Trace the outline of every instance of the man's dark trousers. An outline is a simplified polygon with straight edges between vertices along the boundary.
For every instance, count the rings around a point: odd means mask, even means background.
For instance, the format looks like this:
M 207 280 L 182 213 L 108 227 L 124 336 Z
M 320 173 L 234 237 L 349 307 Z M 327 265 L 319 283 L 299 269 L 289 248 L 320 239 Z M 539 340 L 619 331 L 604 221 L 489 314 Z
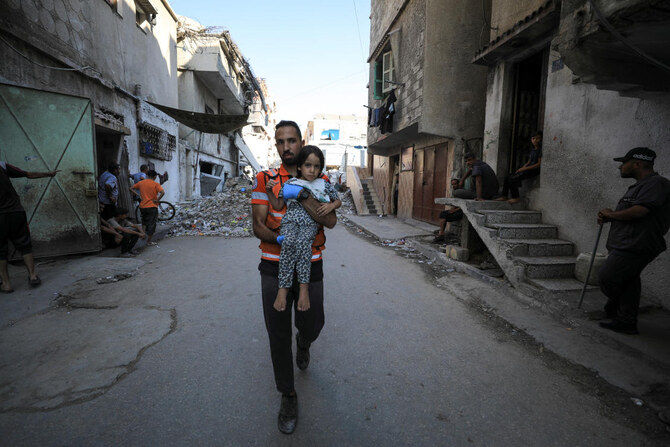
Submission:
M 611 250 L 605 263 L 601 268 L 599 274 L 599 284 L 602 291 L 608 298 L 604 311 L 609 315 L 616 315 L 615 319 L 625 324 L 636 324 L 640 300 L 641 288 L 641 282 L 640 275 L 643 270 L 658 254 L 651 254 L 635 253 Z
M 295 312 L 295 325 L 301 336 L 301 345 L 309 345 L 318 337 L 324 325 L 323 292 L 323 281 L 311 282 L 309 286 L 310 302 L 310 308 L 306 311 L 297 311 L 297 304 L 299 292 L 299 285 L 295 277 L 293 284 L 288 294 L 286 308 L 282 313 L 274 309 L 273 305 L 276 299 L 278 290 L 278 277 L 268 274 L 261 274 L 263 309 L 266 327 L 268 333 L 275 379 L 277 390 L 286 395 L 294 391 L 294 378 L 292 344 L 293 337 L 291 325 L 292 313 Z

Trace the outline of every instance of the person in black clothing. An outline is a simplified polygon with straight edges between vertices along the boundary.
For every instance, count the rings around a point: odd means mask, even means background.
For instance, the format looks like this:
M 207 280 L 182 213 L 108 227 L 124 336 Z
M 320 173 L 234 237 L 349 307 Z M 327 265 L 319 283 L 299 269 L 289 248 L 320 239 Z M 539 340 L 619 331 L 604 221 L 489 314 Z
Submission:
M 530 151 L 527 162 L 513 173 L 508 175 L 505 179 L 503 185 L 502 196 L 496 199 L 500 201 L 506 200 L 512 204 L 520 202 L 519 193 L 519 188 L 523 180 L 535 177 L 540 174 L 540 170 L 542 158 L 542 149 L 541 145 L 543 135 L 541 131 L 535 131 L 531 137 L 532 148 Z M 512 197 L 508 199 L 508 191 Z
M 494 199 L 498 195 L 499 183 L 495 173 L 491 167 L 486 163 L 477 159 L 472 153 L 466 153 L 464 157 L 468 169 L 463 177 L 460 181 L 457 189 L 453 192 L 453 197 L 464 199 L 473 199 L 478 201 Z M 474 185 L 471 189 L 464 189 L 465 182 L 468 177 L 472 177 Z
M 14 291 L 10 282 L 8 270 L 8 244 L 10 240 L 15 248 L 20 251 L 29 274 L 29 285 L 34 286 L 41 285 L 41 280 L 36 273 L 32 246 L 26 213 L 20 202 L 19 197 L 9 178 L 25 177 L 31 179 L 35 179 L 47 177 L 54 177 L 58 171 L 42 172 L 28 172 L 5 162 L 0 162 L 0 276 L 2 280 L 0 287 L 0 293 L 10 293 Z
M 622 163 L 619 167 L 621 178 L 633 178 L 637 181 L 631 186 L 620 200 L 615 211 L 607 208 L 598 211 L 598 223 L 611 223 L 607 244 L 609 255 L 599 274 L 600 289 L 609 298 L 600 317 L 592 315 L 593 319 L 611 319 L 611 321 L 599 323 L 601 327 L 626 334 L 638 334 L 637 319 L 641 289 L 641 281 L 640 276 L 645 267 L 667 248 L 664 236 L 670 227 L 670 180 L 654 172 L 653 165 L 656 155 L 654 151 L 644 147 L 639 147 L 630 150 L 625 156 L 613 159 Z

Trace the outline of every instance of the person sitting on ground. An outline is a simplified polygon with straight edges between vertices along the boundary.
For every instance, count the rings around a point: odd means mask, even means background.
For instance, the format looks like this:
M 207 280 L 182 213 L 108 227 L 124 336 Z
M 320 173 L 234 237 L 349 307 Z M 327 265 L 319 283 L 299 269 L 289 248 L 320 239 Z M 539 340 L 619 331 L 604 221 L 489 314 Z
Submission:
M 147 174 L 149 171 L 149 166 L 146 164 L 142 164 L 140 167 L 140 172 L 129 175 L 133 182 L 133 184 L 136 184 L 141 181 L 147 178 Z
M 140 203 L 139 207 L 141 215 L 142 225 L 146 232 L 147 236 L 147 246 L 157 245 L 151 240 L 155 232 L 158 216 L 158 205 L 160 200 L 164 194 L 164 189 L 159 183 L 155 181 L 158 174 L 155 170 L 149 170 L 147 173 L 148 178 L 140 181 L 130 188 L 133 195 L 140 198 Z
M 465 153 L 465 161 L 469 169 L 459 183 L 459 189 L 456 189 L 453 194 L 455 198 L 470 199 L 474 199 L 478 201 L 486 200 L 490 200 L 496 197 L 499 189 L 499 183 L 495 173 L 491 167 L 483 161 L 479 160 L 471 153 Z M 466 179 L 471 176 L 474 178 L 474 190 L 462 189 Z
M 281 222 L 280 235 L 276 240 L 281 246 L 279 265 L 279 290 L 273 307 L 278 311 L 285 311 L 288 293 L 293 281 L 294 271 L 296 272 L 299 284 L 299 296 L 297 306 L 298 311 L 306 311 L 310 308 L 309 288 L 312 252 L 311 248 L 318 230 L 318 223 L 307 213 L 298 200 L 304 197 L 297 195 L 303 193 L 312 194 L 321 204 L 318 209 L 319 215 L 325 216 L 341 206 L 341 202 L 332 185 L 323 178 L 321 173 L 325 163 L 325 158 L 321 150 L 315 146 L 304 146 L 296 159 L 298 177 L 288 180 L 276 196 L 273 189 L 277 182 L 272 179 L 265 184 L 269 201 L 274 209 L 282 209 L 287 205 L 287 210 Z
M 115 217 L 107 220 L 108 225 L 121 235 L 123 236 L 119 243 L 121 247 L 121 257 L 134 257 L 137 253 L 132 250 L 139 238 L 144 239 L 146 236 L 141 226 L 133 223 L 128 220 L 128 211 L 124 208 L 116 208 Z M 116 237 L 113 242 L 116 244 Z
M 463 213 L 460 207 L 451 206 L 447 206 L 444 211 L 441 212 L 439 216 L 441 220 L 440 224 L 440 228 L 436 237 L 434 238 L 433 243 L 437 243 L 445 241 L 446 237 L 445 232 L 450 232 L 451 222 L 462 220 Z M 455 178 L 452 178 L 451 182 L 452 192 L 452 196 L 459 185 L 459 179 Z
M 529 154 L 527 162 L 513 173 L 506 176 L 503 186 L 502 196 L 496 199 L 500 201 L 506 200 L 512 204 L 520 202 L 519 191 L 519 187 L 525 179 L 533 178 L 540 174 L 540 169 L 542 158 L 542 149 L 541 144 L 543 135 L 541 131 L 537 131 L 532 134 L 531 138 L 532 148 Z M 511 198 L 506 197 L 509 191 Z

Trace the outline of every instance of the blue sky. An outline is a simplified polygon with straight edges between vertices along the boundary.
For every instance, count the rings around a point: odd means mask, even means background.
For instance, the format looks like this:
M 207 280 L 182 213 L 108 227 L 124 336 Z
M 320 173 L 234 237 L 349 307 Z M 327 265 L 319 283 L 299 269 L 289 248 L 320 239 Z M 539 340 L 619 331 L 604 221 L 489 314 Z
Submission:
M 220 26 L 229 31 L 233 39 L 250 63 L 257 77 L 266 79 L 270 93 L 278 108 L 277 119 L 293 119 L 303 125 L 316 113 L 328 113 L 366 115 L 368 72 L 370 0 L 259 0 L 253 1 L 169 0 L 176 14 L 190 17 L 205 26 Z

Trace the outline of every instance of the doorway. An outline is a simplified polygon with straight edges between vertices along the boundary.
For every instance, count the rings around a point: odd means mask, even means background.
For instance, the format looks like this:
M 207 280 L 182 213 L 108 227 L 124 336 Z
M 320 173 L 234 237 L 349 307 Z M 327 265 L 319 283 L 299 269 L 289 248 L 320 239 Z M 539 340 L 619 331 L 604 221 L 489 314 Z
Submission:
M 414 196 L 412 217 L 418 220 L 424 221 L 436 224 L 440 221 L 439 216 L 440 212 L 444 209 L 443 205 L 435 204 L 434 199 L 438 197 L 445 197 L 447 189 L 448 143 L 428 147 L 422 150 L 416 150 L 414 157 Z
M 544 117 L 548 54 L 548 48 L 534 55 L 515 64 L 513 70 L 513 101 L 511 142 L 507 160 L 508 164 L 508 172 L 513 172 L 525 163 L 527 154 L 531 147 L 530 138 L 534 130 L 542 130 Z

